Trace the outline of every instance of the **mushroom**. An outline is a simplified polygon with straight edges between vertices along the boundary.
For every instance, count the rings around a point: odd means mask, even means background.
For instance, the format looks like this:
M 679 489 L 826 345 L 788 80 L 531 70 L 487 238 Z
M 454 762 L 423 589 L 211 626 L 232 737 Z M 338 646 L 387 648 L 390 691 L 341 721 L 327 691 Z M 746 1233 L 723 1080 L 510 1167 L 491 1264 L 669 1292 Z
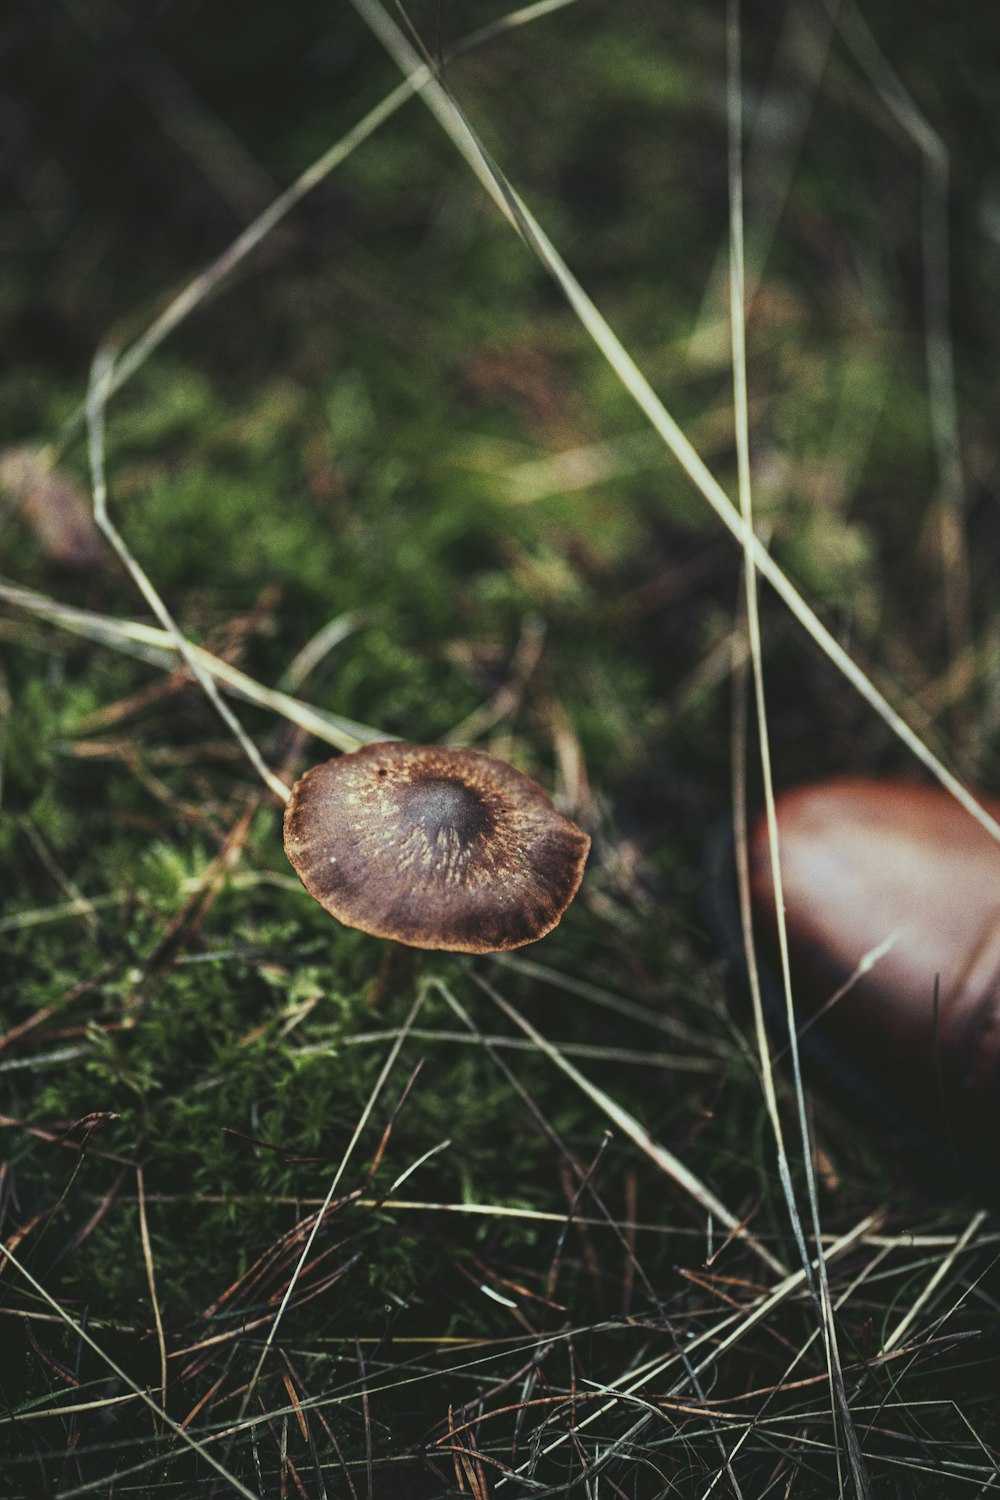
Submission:
M 938 1127 L 945 1115 L 949 1133 L 980 1156 L 1000 1156 L 1000 847 L 943 788 L 887 778 L 840 777 L 786 790 L 777 801 L 787 942 L 797 1000 L 811 1005 L 821 1029 L 841 1048 L 855 1075 L 866 1074 L 867 1094 L 885 1095 Z M 751 836 L 751 893 L 764 940 L 773 951 L 777 947 L 775 899 L 765 818 L 761 815 Z M 1000 799 L 980 794 L 983 806 L 995 817 L 1000 816 Z
M 509 950 L 537 940 L 556 926 L 579 887 L 591 839 L 555 809 L 548 794 L 527 775 L 480 751 L 380 742 L 328 761 L 307 771 L 293 787 L 284 818 L 285 852 L 308 893 L 338 920 L 368 933 L 419 948 L 479 953 Z

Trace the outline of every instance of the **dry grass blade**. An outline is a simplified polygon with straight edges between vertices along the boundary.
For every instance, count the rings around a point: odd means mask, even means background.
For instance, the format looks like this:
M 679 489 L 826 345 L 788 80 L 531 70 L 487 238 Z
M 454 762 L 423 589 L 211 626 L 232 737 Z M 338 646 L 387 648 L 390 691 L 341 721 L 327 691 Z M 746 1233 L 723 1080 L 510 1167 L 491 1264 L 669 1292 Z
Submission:
M 68 1403 L 0 1416 L 0 1424 L 16 1426 L 27 1422 L 46 1421 L 56 1418 L 62 1419 L 68 1416 L 74 1416 L 88 1412 L 113 1410 L 132 1403 L 140 1399 L 139 1395 L 131 1393 L 126 1395 L 109 1397 L 85 1402 Z M 48 1321 L 57 1322 L 62 1321 L 52 1316 Z M 182 1426 L 188 1425 L 189 1418 L 185 1420 Z M 18 1317 L 24 1317 L 24 1313 L 19 1313 Z
M 340 1202 L 355 1201 L 362 1207 L 384 1207 L 401 1210 L 426 1211 L 518 1218 L 562 1224 L 566 1213 L 474 1202 L 444 1203 L 430 1201 L 356 1197 L 349 1195 Z M 950 1251 L 962 1235 L 926 1233 L 902 1230 L 897 1233 L 866 1232 L 859 1242 L 868 1246 L 890 1250 L 911 1249 Z M 672 1225 L 625 1219 L 618 1222 L 620 1228 L 655 1234 L 668 1234 L 704 1239 L 704 1227 Z M 275 1204 L 298 1207 L 319 1207 L 323 1199 L 299 1195 L 292 1197 L 277 1195 L 270 1200 Z M 200 1196 L 204 1203 L 239 1203 L 242 1195 L 235 1193 L 224 1196 L 207 1194 Z M 147 1202 L 169 1203 L 182 1201 L 182 1195 L 162 1194 L 147 1194 Z M 1000 1245 L 1000 1231 L 980 1236 L 976 1244 L 981 1247 Z M 824 1246 L 840 1245 L 841 1238 L 827 1231 L 823 1236 Z M 606 1219 L 585 1219 L 580 1215 L 575 1222 L 593 1225 L 607 1224 Z M 875 1216 L 873 1222 L 880 1223 L 880 1216 Z
M 165 1337 L 156 1286 L 155 1273 L 147 1218 L 143 1170 L 140 1166 L 136 1171 L 137 1193 L 141 1242 L 155 1325 L 160 1361 L 160 1397 L 162 1406 L 166 1407 L 168 1370 Z
M 347 614 L 334 617 L 329 621 L 299 650 L 282 673 L 279 683 L 280 689 L 297 692 L 305 680 L 333 650 L 359 627 L 360 617 L 355 614 Z
M 743 123 L 739 0 L 727 0 L 727 100 L 730 231 L 730 297 L 731 347 L 740 512 L 743 522 L 746 611 L 765 802 L 771 877 L 774 887 L 786 1020 L 819 1283 L 816 1305 L 823 1333 L 832 1402 L 840 1416 L 854 1489 L 860 1497 L 870 1496 L 871 1488 L 845 1392 L 824 1257 L 812 1142 L 807 1122 L 785 918 L 778 831 L 766 705 L 756 571 L 750 541 L 754 534 L 750 461 L 746 363 L 742 145 Z M 765 1093 L 777 1148 L 781 1183 L 804 1269 L 809 1275 L 809 1259 L 774 1096 L 768 1041 L 762 1022 L 756 964 L 751 955 L 757 1039 L 765 1081 Z M 752 956 L 753 936 L 748 910 L 745 823 L 744 811 L 740 879 L 740 901 L 746 947 Z
M 226 1371 L 224 1371 L 200 1398 L 182 1421 L 181 1426 L 187 1428 L 199 1413 L 210 1404 L 226 1378 Z
M 559 1044 L 562 1055 L 587 1059 L 613 1061 L 640 1067 L 670 1068 L 674 1071 L 695 1074 L 712 1074 L 718 1070 L 710 1058 L 689 1057 L 675 1053 L 649 1051 L 598 1044 L 567 1042 Z M 502 1050 L 526 1052 L 536 1050 L 528 1039 L 500 1035 L 485 1035 L 481 1038 L 456 1031 L 418 1028 L 411 1032 L 413 1039 L 473 1046 L 484 1043 Z M 342 1045 L 350 1047 L 383 1044 L 394 1040 L 398 1034 L 398 1028 L 370 1032 L 358 1032 L 344 1038 Z M 294 1055 L 304 1057 L 328 1051 L 327 1043 L 316 1043 L 297 1048 Z
M 549 985 L 628 1019 L 656 1029 L 699 1048 L 708 1048 L 714 1039 L 678 1018 L 627 999 L 607 989 L 565 973 L 555 967 L 511 953 L 494 955 L 493 961 L 499 968 L 511 970 L 540 980 Z
M 360 1385 L 362 1412 L 365 1435 L 365 1453 L 367 1492 L 367 1500 L 372 1500 L 374 1488 L 373 1477 L 373 1455 L 368 1383 L 363 1355 L 360 1343 L 355 1341 L 356 1357 L 360 1374 Z
M 290 1376 L 285 1372 L 282 1376 L 282 1381 L 295 1413 L 301 1434 L 304 1442 L 308 1442 L 309 1435 L 300 1400 Z
M 838 0 L 831 0 L 824 6 L 790 8 L 785 14 L 763 97 L 774 101 L 772 107 L 756 111 L 748 128 L 746 171 L 752 213 L 748 217 L 746 268 L 746 303 L 750 306 L 760 288 L 766 263 L 792 186 L 793 176 L 828 58 Z M 690 345 L 690 355 L 697 361 L 725 363 L 729 353 L 726 309 L 729 270 L 728 255 L 723 244 L 710 274 Z
M 827 1015 L 854 987 L 859 981 L 873 970 L 879 962 L 891 952 L 903 935 L 903 929 L 897 929 L 865 953 L 846 980 L 814 1011 L 798 1025 L 797 1030 L 800 1039 Z M 789 1049 L 785 1048 L 776 1055 L 776 1061 L 780 1061 Z
M 728 32 L 728 81 L 730 240 L 730 300 L 731 346 L 740 508 L 743 521 L 745 612 L 768 825 L 770 859 L 777 900 L 787 1011 L 792 1016 L 792 1000 L 788 971 L 769 736 L 763 676 L 763 661 L 756 575 L 750 542 L 753 532 L 747 394 L 743 250 L 742 105 L 739 64 L 739 17 L 730 0 Z M 734 808 L 741 921 L 754 1010 L 755 1030 L 766 1105 L 777 1149 L 781 1178 L 791 1219 L 804 1265 L 808 1263 L 803 1233 L 794 1198 L 775 1090 L 769 1043 L 764 1023 L 750 909 L 746 814 L 746 718 L 742 660 L 734 661 Z M 802 1087 L 795 1054 L 797 1092 L 801 1104 Z M 803 1147 L 809 1156 L 808 1140 Z

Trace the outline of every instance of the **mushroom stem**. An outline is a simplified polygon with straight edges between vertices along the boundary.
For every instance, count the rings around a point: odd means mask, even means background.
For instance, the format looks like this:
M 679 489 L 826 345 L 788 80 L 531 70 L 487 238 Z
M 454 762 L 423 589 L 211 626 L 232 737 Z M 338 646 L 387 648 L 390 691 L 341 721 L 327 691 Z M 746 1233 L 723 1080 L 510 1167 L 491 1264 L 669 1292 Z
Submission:
M 385 944 L 377 971 L 366 989 L 363 1002 L 366 1009 L 378 1012 L 393 995 L 404 992 L 411 987 L 417 966 L 415 949 L 390 939 Z

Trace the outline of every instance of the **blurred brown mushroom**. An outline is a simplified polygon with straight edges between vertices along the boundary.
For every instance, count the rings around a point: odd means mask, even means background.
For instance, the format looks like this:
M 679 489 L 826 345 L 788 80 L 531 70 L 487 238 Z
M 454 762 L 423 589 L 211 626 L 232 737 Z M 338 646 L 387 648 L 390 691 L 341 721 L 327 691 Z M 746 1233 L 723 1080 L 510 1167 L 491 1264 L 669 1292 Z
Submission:
M 979 1151 L 996 1157 L 1000 1116 L 1000 847 L 944 789 L 891 779 L 841 778 L 787 790 L 777 802 L 786 926 L 797 1000 L 820 1013 L 820 1026 L 878 1087 L 916 1116 L 948 1127 Z M 766 823 L 761 817 L 751 839 L 751 889 L 763 939 L 773 953 L 776 946 L 776 915 Z M 982 805 L 1000 818 L 1000 798 L 981 796 Z
M 0 500 L 7 503 L 31 529 L 45 555 L 62 566 L 80 573 L 93 571 L 103 566 L 107 559 L 107 552 L 94 518 L 91 499 L 80 485 L 54 468 L 49 450 L 25 445 L 0 449 Z
M 307 891 L 338 920 L 369 933 L 419 948 L 479 953 L 509 950 L 537 940 L 556 926 L 579 887 L 591 839 L 555 809 L 548 794 L 525 774 L 484 752 L 386 742 L 335 758 L 306 772 L 294 786 L 284 817 L 285 851 Z

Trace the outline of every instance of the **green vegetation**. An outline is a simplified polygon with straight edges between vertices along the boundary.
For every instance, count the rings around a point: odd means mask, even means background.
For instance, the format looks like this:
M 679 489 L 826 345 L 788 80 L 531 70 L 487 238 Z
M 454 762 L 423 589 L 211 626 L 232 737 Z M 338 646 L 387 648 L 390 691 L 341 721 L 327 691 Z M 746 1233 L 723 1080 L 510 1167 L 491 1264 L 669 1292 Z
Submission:
M 520 1016 L 703 1183 L 781 1266 L 799 1268 L 762 1097 L 747 1006 L 703 914 L 705 844 L 731 817 L 731 653 L 742 636 L 739 553 L 421 103 L 411 101 L 306 199 L 139 370 L 107 407 L 107 465 L 113 518 L 187 637 L 257 680 L 391 736 L 471 740 L 535 774 L 595 836 L 586 889 L 539 948 L 501 961 L 403 953 L 335 924 L 302 893 L 282 854 L 279 810 L 195 682 L 137 655 L 114 622 L 151 619 L 123 566 L 88 533 L 69 559 L 9 495 L 3 500 L 4 581 L 44 597 L 3 604 L 0 974 L 0 1222 L 12 1260 L 0 1267 L 0 1495 L 189 1496 L 199 1484 L 271 1496 L 681 1495 L 852 1494 L 813 1304 L 797 1287 L 725 1350 L 726 1321 L 781 1280 L 752 1242 L 728 1234 L 523 1027 Z M 998 211 L 986 117 L 996 82 L 982 39 L 889 4 L 869 17 L 885 54 L 951 153 L 951 280 L 950 324 L 965 475 L 957 562 L 941 557 L 942 472 L 925 361 L 925 316 L 920 157 L 859 62 L 855 33 L 756 7 L 744 28 L 746 113 L 770 147 L 747 174 L 751 444 L 758 523 L 777 560 L 937 753 L 975 782 L 1000 780 L 995 568 Z M 396 85 L 398 74 L 352 10 L 255 6 L 241 21 L 189 7 L 42 7 L 10 43 L 31 78 L 20 104 L 21 238 L 0 272 L 0 326 L 15 360 L 0 379 L 3 443 L 58 445 L 58 472 L 87 493 L 87 452 L 77 412 L 96 345 L 128 342 L 288 182 Z M 464 111 L 721 482 L 736 493 L 725 274 L 726 213 L 725 28 L 709 8 L 642 4 L 629 12 L 572 4 L 447 63 L 445 77 Z M 872 1359 L 980 1206 L 816 1076 L 809 1090 L 824 1231 L 834 1240 L 875 1217 L 829 1265 L 846 1385 L 874 1496 L 979 1493 L 997 1472 L 998 1302 L 992 1219 L 979 1223 L 919 1314 L 904 1358 Z M 904 750 L 766 592 L 761 602 L 772 739 L 778 778 L 908 766 Z M 332 751 L 286 718 L 231 700 L 268 762 L 289 778 Z M 407 13 L 435 56 L 503 9 L 426 3 Z M 104 644 L 63 627 L 52 600 L 111 621 Z M 339 639 L 299 678 L 296 655 L 336 619 Z M 782 1076 L 781 1110 L 794 1140 L 795 1094 Z

